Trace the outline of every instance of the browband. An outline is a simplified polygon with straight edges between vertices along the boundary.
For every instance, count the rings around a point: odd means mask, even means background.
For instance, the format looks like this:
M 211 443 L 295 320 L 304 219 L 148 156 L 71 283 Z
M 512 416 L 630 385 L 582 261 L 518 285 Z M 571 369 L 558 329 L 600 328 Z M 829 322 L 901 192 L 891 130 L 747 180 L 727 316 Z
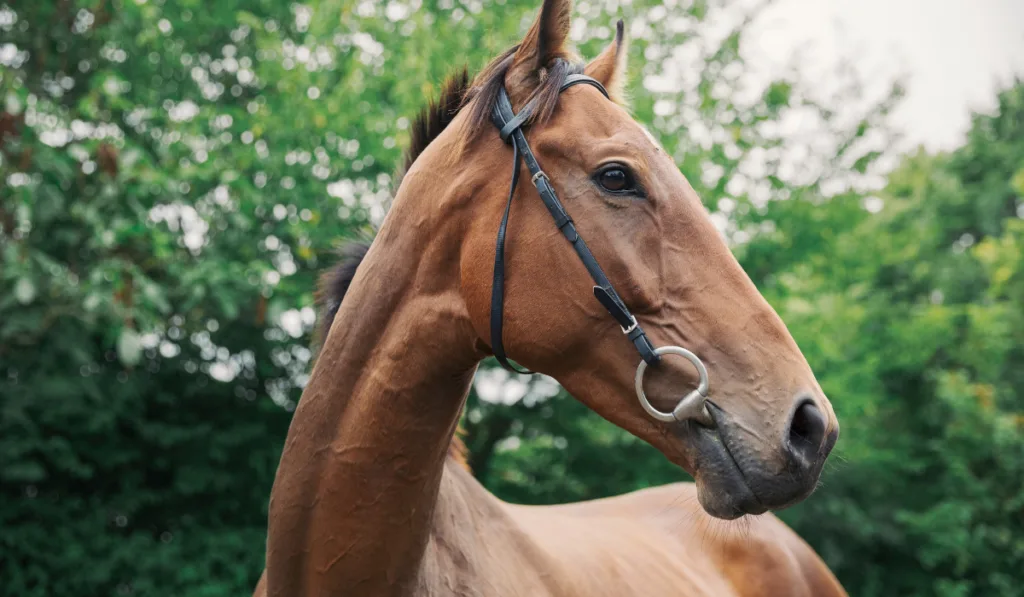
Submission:
M 566 212 L 547 176 L 541 168 L 524 135 L 523 127 L 535 108 L 535 102 L 530 102 L 516 115 L 506 90 L 503 85 L 499 91 L 492 113 L 492 119 L 503 141 L 513 146 L 513 170 L 508 198 L 497 236 L 492 292 L 491 317 L 490 321 L 492 350 L 499 363 L 506 369 L 520 373 L 532 373 L 527 370 L 517 368 L 508 361 L 502 342 L 505 264 L 504 250 L 510 209 L 518 183 L 521 164 L 524 160 L 541 199 L 553 218 L 557 227 L 571 244 L 595 283 L 593 291 L 598 300 L 619 324 L 623 332 L 633 343 L 644 362 L 654 366 L 660 359 L 645 333 L 614 288 L 587 245 L 577 231 L 573 221 Z M 607 98 L 609 94 L 600 82 L 583 74 L 572 74 L 567 76 L 558 93 L 576 85 L 589 85 L 596 88 Z

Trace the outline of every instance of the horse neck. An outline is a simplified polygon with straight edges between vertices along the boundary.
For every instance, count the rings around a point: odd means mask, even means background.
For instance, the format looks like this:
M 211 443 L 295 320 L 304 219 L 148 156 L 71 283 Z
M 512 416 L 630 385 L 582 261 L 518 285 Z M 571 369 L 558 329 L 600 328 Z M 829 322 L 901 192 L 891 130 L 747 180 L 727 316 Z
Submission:
M 410 196 L 405 184 L 345 297 L 293 419 L 271 496 L 267 559 L 268 595 L 340 594 L 358 586 L 363 594 L 397 594 L 413 584 L 429 538 L 447 453 L 480 354 L 476 351 L 472 329 L 458 290 L 458 246 L 435 232 L 452 227 L 429 221 L 423 197 Z

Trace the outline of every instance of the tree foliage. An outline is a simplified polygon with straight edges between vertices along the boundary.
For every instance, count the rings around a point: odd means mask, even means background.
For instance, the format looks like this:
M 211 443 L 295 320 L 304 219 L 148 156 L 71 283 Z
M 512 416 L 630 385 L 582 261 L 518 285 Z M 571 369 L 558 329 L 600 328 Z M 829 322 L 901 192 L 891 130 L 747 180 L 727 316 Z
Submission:
M 791 518 L 798 529 L 818 544 L 856 595 L 1022 595 L 1018 572 L 1024 562 L 1024 416 L 1024 308 L 1024 219 L 1024 84 L 1002 91 L 995 115 L 976 115 L 966 145 L 946 156 L 912 155 L 893 173 L 884 194 L 885 209 L 838 237 L 834 247 L 778 287 L 774 299 L 800 341 L 843 420 L 842 461 L 826 479 L 824 488 Z
M 384 215 L 410 118 L 454 66 L 477 67 L 522 35 L 536 7 L 535 0 L 363 2 L 64 0 L 0 5 L 0 442 L 0 576 L 8 593 L 18 595 L 147 594 L 229 595 L 250 591 L 262 565 L 267 498 L 289 418 L 309 371 L 313 283 L 340 239 L 364 233 Z M 891 134 L 884 121 L 900 90 L 881 103 L 860 102 L 855 83 L 837 76 L 839 95 L 822 96 L 797 75 L 756 83 L 740 54 L 751 16 L 714 2 L 578 2 L 574 37 L 589 57 L 609 41 L 615 16 L 625 16 L 632 39 L 633 113 L 657 135 L 702 196 L 751 276 L 788 322 L 844 423 L 836 463 L 816 496 L 784 516 L 820 551 L 854 595 L 1020 595 L 1013 573 L 1024 563 L 1024 446 L 1020 389 L 1024 386 L 1024 207 L 1024 85 L 1003 91 L 996 114 L 977 116 L 965 146 L 949 155 L 910 155 L 877 197 L 869 189 Z M 676 480 L 683 475 L 649 447 L 592 414 L 544 379 L 503 381 L 504 372 L 484 367 L 465 415 L 472 463 L 481 480 L 502 498 L 537 504 L 586 499 Z

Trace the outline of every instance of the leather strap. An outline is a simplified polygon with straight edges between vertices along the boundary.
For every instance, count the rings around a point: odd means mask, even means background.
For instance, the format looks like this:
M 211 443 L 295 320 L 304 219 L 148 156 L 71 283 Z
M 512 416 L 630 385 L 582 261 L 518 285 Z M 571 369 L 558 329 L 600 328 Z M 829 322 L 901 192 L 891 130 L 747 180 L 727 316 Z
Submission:
M 511 205 L 519 180 L 521 164 L 525 163 L 540 197 L 559 229 L 571 244 L 595 283 L 594 294 L 617 322 L 635 347 L 644 361 L 653 366 L 660 360 L 644 331 L 625 305 L 583 239 L 577 232 L 574 222 L 565 210 L 547 176 L 540 167 L 526 139 L 522 128 L 536 105 L 530 101 L 517 115 L 513 110 L 507 91 L 502 86 L 492 112 L 492 119 L 503 141 L 513 146 L 513 170 L 508 198 L 497 236 L 492 291 L 491 320 L 491 344 L 495 357 L 504 368 L 519 373 L 531 373 L 510 364 L 502 343 L 505 265 L 504 248 Z M 596 87 L 606 98 L 609 94 L 597 80 L 581 74 L 572 74 L 567 77 L 560 89 L 560 93 L 575 85 L 584 84 Z

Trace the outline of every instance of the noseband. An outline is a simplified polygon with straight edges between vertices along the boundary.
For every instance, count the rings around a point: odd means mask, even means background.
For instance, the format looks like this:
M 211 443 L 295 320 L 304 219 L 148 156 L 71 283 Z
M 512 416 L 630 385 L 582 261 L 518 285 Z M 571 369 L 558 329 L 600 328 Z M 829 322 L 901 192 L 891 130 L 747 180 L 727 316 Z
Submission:
M 530 373 L 530 371 L 516 368 L 508 361 L 502 342 L 505 264 L 504 248 L 510 209 L 519 180 L 521 165 L 524 160 L 540 197 L 561 232 L 571 244 L 595 283 L 593 291 L 598 300 L 616 321 L 623 332 L 633 344 L 642 359 L 636 372 L 635 383 L 638 398 L 643 408 L 655 419 L 666 422 L 692 420 L 708 425 L 714 425 L 706 406 L 708 387 L 707 371 L 700 359 L 690 351 L 678 346 L 667 346 L 655 349 L 643 329 L 621 299 L 576 228 L 573 221 L 558 198 L 548 177 L 541 168 L 525 137 L 523 127 L 536 105 L 531 101 L 516 115 L 506 90 L 502 85 L 492 111 L 492 119 L 503 141 L 513 146 L 513 170 L 508 198 L 497 236 L 492 292 L 491 315 L 490 321 L 492 349 L 496 358 L 505 369 L 520 373 Z M 657 365 L 664 354 L 683 356 L 693 364 L 699 375 L 698 387 L 683 398 L 672 412 L 663 412 L 651 405 L 643 391 L 642 382 L 647 367 Z M 591 85 L 608 98 L 607 90 L 596 79 L 580 74 L 572 74 L 567 76 L 559 91 L 560 93 L 576 85 Z

